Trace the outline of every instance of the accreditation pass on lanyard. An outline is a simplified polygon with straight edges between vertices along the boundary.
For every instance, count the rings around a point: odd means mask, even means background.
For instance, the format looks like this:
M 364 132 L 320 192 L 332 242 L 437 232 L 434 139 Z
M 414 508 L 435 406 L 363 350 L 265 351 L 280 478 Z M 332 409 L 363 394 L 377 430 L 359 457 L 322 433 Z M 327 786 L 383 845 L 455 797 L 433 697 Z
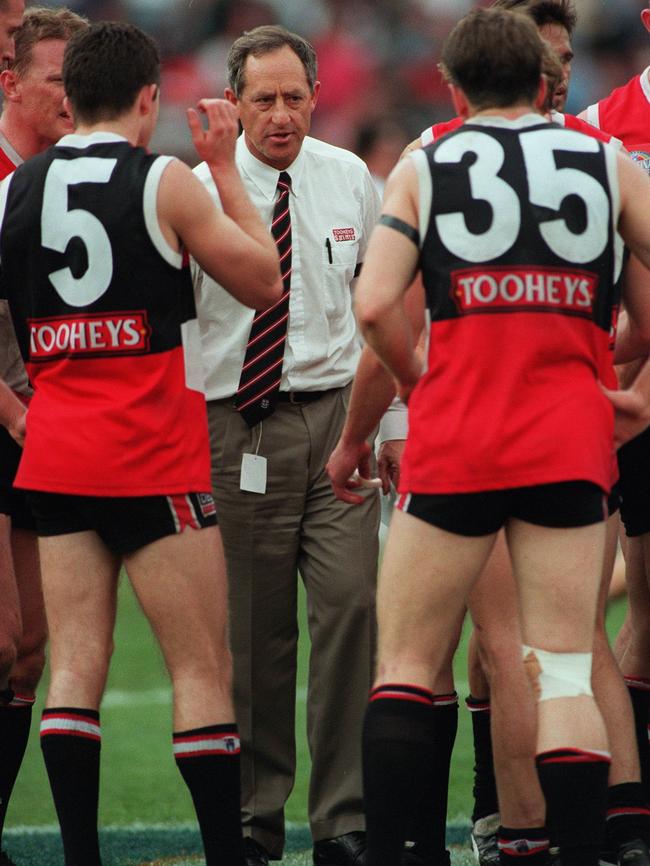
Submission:
M 265 494 L 267 481 L 267 459 L 258 454 L 262 435 L 262 423 L 260 423 L 260 431 L 257 445 L 255 453 L 242 453 L 242 460 L 240 478 L 240 489 L 243 491 L 261 494 Z

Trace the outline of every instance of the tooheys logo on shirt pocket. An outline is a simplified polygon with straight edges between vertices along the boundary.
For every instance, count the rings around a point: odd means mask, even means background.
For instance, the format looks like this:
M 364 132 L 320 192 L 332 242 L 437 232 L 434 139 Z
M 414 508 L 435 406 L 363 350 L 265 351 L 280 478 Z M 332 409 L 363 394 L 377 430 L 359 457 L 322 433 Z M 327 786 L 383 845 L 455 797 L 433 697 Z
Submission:
M 148 350 L 151 331 L 147 319 L 146 311 L 115 312 L 98 314 L 34 319 L 28 319 L 30 341 L 30 360 L 48 360 L 59 356 L 80 355 L 119 355 L 144 352 Z
M 348 227 L 344 228 L 334 228 L 332 232 L 335 242 L 355 241 L 356 239 L 355 229 L 352 227 Z

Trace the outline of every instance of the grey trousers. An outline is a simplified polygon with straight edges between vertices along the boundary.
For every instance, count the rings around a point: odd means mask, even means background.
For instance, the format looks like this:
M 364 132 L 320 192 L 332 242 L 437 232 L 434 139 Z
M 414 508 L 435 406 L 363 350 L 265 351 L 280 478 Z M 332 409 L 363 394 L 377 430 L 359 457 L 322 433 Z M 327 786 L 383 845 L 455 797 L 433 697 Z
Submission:
M 340 435 L 349 396 L 349 388 L 328 392 L 317 401 L 302 404 L 280 403 L 273 415 L 262 423 L 261 441 L 259 425 L 251 431 L 228 400 L 207 402 L 213 463 L 213 486 L 229 576 L 231 645 L 233 650 L 235 707 L 242 743 L 242 818 L 245 834 L 253 837 L 278 859 L 284 845 L 284 805 L 293 785 L 295 769 L 295 713 L 297 642 L 297 575 L 299 571 L 306 589 L 311 647 L 307 704 L 308 739 L 312 762 L 308 810 L 314 840 L 329 838 L 364 828 L 360 750 L 362 721 L 373 673 L 376 634 L 375 599 L 378 548 L 379 498 L 376 491 L 367 490 L 364 505 L 350 506 L 335 499 L 324 466 Z M 263 494 L 240 491 L 241 453 L 254 451 L 268 459 L 267 493 Z

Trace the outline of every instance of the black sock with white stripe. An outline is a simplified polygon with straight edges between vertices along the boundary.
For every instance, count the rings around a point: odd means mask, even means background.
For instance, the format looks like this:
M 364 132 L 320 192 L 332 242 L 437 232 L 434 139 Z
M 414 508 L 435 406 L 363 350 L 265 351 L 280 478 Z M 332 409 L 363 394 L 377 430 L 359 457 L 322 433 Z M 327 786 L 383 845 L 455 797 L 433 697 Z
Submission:
M 33 699 L 16 695 L 8 706 L 0 706 L 0 838 L 3 831 L 8 804 L 24 755 L 28 740 L 32 714 Z
M 607 850 L 617 853 L 621 846 L 628 842 L 640 839 L 650 846 L 650 810 L 647 805 L 644 786 L 641 782 L 631 782 L 610 786 L 608 790 L 608 802 L 606 826 L 606 844 Z
M 393 866 L 399 862 L 407 833 L 409 820 L 418 804 L 425 798 L 435 757 L 433 693 L 425 688 L 400 684 L 384 684 L 372 690 L 365 716 L 363 734 L 363 779 L 367 832 L 367 845 L 366 866 Z
M 522 866 L 542 866 L 548 862 L 549 856 L 549 836 L 545 827 L 527 828 L 511 828 L 500 826 L 498 832 L 499 861 L 501 866 L 513 866 L 518 863 Z
M 176 763 L 192 797 L 202 837 L 205 852 L 206 866 L 238 866 L 245 863 L 240 813 L 240 740 L 235 722 L 198 728 L 173 734 L 173 747 Z
M 41 745 L 62 835 L 66 866 L 101 866 L 97 825 L 98 811 L 101 735 L 98 711 L 85 709 L 64 707 L 44 709 L 41 723 Z
M 446 827 L 450 764 L 458 726 L 458 697 L 456 693 L 433 695 L 433 716 L 434 758 L 429 770 L 428 784 L 422 799 L 414 811 L 408 830 L 409 841 L 415 842 L 417 854 L 437 863 L 444 863 L 447 857 L 446 850 Z
M 473 786 L 474 806 L 472 816 L 473 824 L 480 819 L 499 812 L 498 800 L 496 787 L 491 736 L 491 723 L 490 698 L 480 699 L 469 696 L 466 700 L 466 705 L 471 714 L 474 751 L 474 782 Z
M 604 839 L 607 802 L 607 781 L 611 761 L 607 754 L 571 748 L 542 752 L 536 759 L 539 776 L 547 807 L 546 824 L 552 844 L 559 846 L 562 866 L 597 866 L 599 855 Z

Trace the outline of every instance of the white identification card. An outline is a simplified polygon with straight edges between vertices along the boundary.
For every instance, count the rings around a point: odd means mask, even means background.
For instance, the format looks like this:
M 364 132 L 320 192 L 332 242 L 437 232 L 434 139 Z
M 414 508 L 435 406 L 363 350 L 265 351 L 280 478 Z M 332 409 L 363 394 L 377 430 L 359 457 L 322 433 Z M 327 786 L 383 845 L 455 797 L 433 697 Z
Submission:
M 258 455 L 249 453 L 243 453 L 242 458 L 240 481 L 240 489 L 244 491 L 262 494 L 266 493 L 267 465 L 267 458 Z

